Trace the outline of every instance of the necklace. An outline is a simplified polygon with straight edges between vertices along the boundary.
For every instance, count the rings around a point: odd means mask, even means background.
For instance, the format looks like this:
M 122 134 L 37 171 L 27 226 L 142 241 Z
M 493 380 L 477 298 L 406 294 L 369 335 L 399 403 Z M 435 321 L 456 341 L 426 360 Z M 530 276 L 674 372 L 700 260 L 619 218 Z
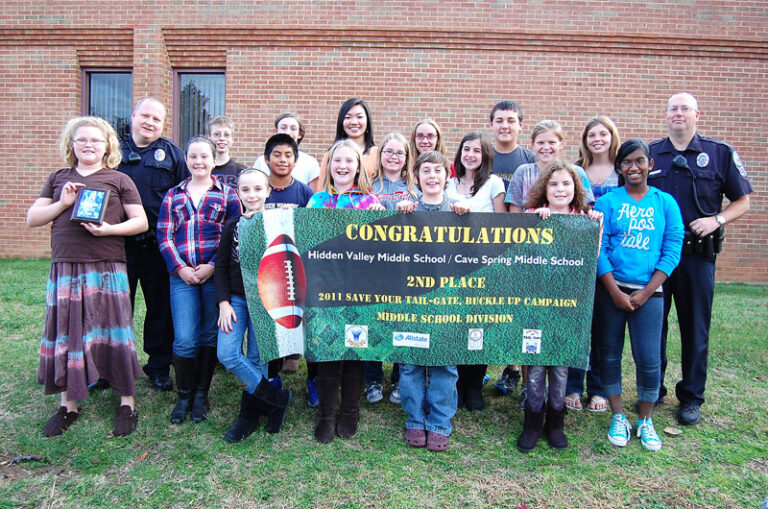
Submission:
M 288 184 L 284 187 L 281 187 L 283 188 L 273 186 L 273 190 L 277 192 L 281 192 L 283 191 L 292 185 L 293 185 L 294 181 L 294 179 L 292 176 Z

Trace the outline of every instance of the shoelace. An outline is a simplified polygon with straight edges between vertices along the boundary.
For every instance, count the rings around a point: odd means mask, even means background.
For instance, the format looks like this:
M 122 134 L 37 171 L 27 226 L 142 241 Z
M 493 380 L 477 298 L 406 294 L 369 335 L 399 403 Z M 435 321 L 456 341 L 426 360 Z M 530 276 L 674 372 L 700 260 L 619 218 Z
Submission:
M 639 425 L 639 431 L 641 439 L 646 442 L 659 442 L 658 434 L 656 433 L 652 423 L 645 420 Z
M 622 434 L 620 435 L 628 434 L 628 428 L 626 424 L 626 418 L 612 418 L 611 422 L 610 431 L 611 435 L 615 435 Z

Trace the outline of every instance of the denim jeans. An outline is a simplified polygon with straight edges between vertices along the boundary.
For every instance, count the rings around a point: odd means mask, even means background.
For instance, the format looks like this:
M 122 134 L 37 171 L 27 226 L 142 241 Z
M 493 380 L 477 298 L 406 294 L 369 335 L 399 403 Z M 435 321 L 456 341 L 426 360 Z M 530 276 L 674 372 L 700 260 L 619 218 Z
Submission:
M 201 285 L 187 285 L 179 276 L 170 276 L 170 294 L 174 333 L 173 353 L 180 357 L 192 358 L 196 356 L 198 347 L 216 347 L 218 309 L 215 297 L 213 280 L 210 279 Z
M 402 408 L 408 415 L 405 425 L 406 429 L 422 429 L 448 436 L 452 433 L 451 419 L 457 411 L 458 397 L 456 386 L 458 375 L 457 366 L 432 366 L 428 367 L 409 364 L 400 364 L 400 380 L 399 384 Z
M 622 380 L 621 367 L 625 336 L 625 325 L 628 323 L 632 353 L 636 366 L 636 380 L 638 399 L 643 402 L 656 402 L 659 392 L 661 363 L 660 352 L 660 341 L 664 307 L 664 303 L 661 297 L 650 297 L 643 306 L 631 313 L 616 307 L 609 293 L 600 283 L 596 288 L 597 301 L 595 309 L 598 331 L 601 342 L 601 377 L 605 394 L 611 396 L 622 394 Z
M 218 340 L 217 351 L 218 359 L 227 370 L 233 373 L 236 378 L 246 386 L 247 392 L 253 394 L 263 377 L 267 376 L 267 363 L 261 364 L 254 328 L 251 322 L 245 298 L 233 294 L 230 299 L 230 303 L 238 320 L 232 324 L 232 329 L 228 334 L 218 329 Z M 247 328 L 247 342 L 244 349 L 244 337 Z
M 558 411 L 564 409 L 568 368 L 565 366 L 528 366 L 528 373 L 527 398 L 527 404 L 533 412 L 540 412 L 543 408 L 545 391 L 548 391 L 548 406 Z

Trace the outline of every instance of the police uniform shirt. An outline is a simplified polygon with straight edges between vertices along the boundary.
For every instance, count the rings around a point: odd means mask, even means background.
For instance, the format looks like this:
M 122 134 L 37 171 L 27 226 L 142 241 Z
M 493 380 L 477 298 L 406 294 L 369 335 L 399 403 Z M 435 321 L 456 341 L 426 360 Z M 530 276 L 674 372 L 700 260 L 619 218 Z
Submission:
M 186 163 L 184 152 L 172 142 L 163 136 L 146 147 L 138 148 L 130 135 L 121 141 L 122 160 L 117 169 L 131 177 L 139 192 L 148 219 L 150 231 L 155 231 L 158 215 L 163 198 L 168 190 L 190 176 Z M 134 161 L 130 161 L 132 153 Z
M 673 166 L 672 161 L 679 154 L 683 155 L 695 176 L 695 185 L 700 207 L 707 213 L 713 215 L 719 213 L 722 207 L 723 195 L 733 201 L 753 191 L 743 164 L 735 150 L 729 145 L 717 139 L 700 136 L 696 134 L 683 152 L 677 151 L 668 137 L 654 141 L 650 145 L 654 166 L 648 176 L 648 184 L 672 195 L 680 207 L 686 228 L 693 220 L 704 216 L 698 209 L 694 200 L 691 171 Z

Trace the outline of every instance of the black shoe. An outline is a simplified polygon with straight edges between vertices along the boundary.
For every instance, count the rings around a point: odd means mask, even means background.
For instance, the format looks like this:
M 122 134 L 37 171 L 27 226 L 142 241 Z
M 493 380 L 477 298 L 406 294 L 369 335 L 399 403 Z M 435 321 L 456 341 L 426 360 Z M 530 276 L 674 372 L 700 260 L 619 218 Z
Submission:
M 173 391 L 173 384 L 169 374 L 164 374 L 154 373 L 149 375 L 149 379 L 153 389 L 157 391 Z
M 682 425 L 696 425 L 700 420 L 701 416 L 700 409 L 700 405 L 696 403 L 685 402 L 681 403 L 677 413 L 677 420 Z
M 467 411 L 479 411 L 484 409 L 486 405 L 484 399 L 481 389 L 472 388 L 474 389 L 465 389 L 464 399 Z
M 100 379 L 93 383 L 88 385 L 88 389 L 89 395 L 97 391 L 108 389 L 110 386 L 110 382 L 104 379 Z

